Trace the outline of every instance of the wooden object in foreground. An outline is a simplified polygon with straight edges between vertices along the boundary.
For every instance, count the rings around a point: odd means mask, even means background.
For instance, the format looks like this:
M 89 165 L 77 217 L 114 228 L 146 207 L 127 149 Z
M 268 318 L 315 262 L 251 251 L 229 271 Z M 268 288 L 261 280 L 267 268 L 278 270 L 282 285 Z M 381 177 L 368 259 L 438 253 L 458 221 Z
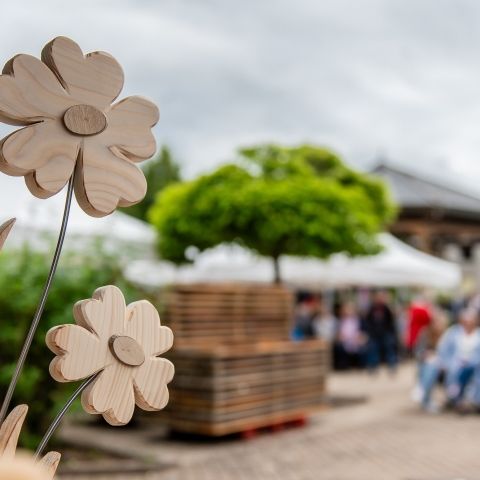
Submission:
M 16 220 L 15 218 L 12 218 L 0 225 L 0 250 L 2 249 L 5 242 Z
M 145 300 L 135 302 L 127 306 L 122 292 L 116 286 L 105 286 L 96 290 L 92 298 L 77 302 L 74 308 L 75 325 L 69 324 L 54 327 L 47 332 L 46 344 L 56 355 L 50 365 L 50 372 L 54 379 L 60 382 L 78 381 L 99 373 L 97 378 L 82 392 L 82 405 L 87 412 L 93 414 L 102 414 L 111 425 L 126 425 L 131 419 L 136 405 L 143 409 L 151 411 L 163 409 L 167 403 L 169 398 L 167 385 L 173 377 L 174 368 L 170 361 L 159 356 L 172 347 L 173 335 L 170 329 L 162 325 L 157 311 L 151 303 Z
M 25 127 L 10 134 L 0 141 L 0 170 L 8 175 L 23 176 L 31 193 L 39 198 L 47 198 L 59 192 L 75 173 L 75 194 L 80 207 L 91 216 L 100 217 L 110 214 L 119 206 L 129 206 L 144 199 L 147 187 L 144 175 L 137 163 L 155 154 L 156 144 L 151 129 L 159 119 L 158 107 L 141 96 L 131 96 L 114 103 L 123 88 L 124 74 L 118 62 L 109 54 L 97 51 L 85 55 L 75 42 L 65 37 L 57 37 L 45 46 L 40 59 L 24 54 L 17 55 L 7 62 L 0 77 L 0 121 Z
M 312 341 L 296 343 L 289 340 L 293 306 L 292 293 L 283 287 L 272 285 L 223 284 L 219 285 L 179 285 L 168 293 L 166 319 L 176 334 L 175 350 L 168 356 L 176 364 L 176 376 L 170 387 L 171 403 L 162 417 L 173 430 L 215 436 L 225 435 L 296 420 L 324 406 L 327 374 L 329 367 L 329 347 L 322 341 Z
M 15 407 L 2 424 L 0 428 L 0 457 L 14 457 L 16 452 L 19 435 L 28 411 L 28 405 L 20 405 Z M 60 453 L 52 451 L 46 454 L 40 461 L 47 470 L 50 475 L 50 478 L 53 478 L 61 458 Z

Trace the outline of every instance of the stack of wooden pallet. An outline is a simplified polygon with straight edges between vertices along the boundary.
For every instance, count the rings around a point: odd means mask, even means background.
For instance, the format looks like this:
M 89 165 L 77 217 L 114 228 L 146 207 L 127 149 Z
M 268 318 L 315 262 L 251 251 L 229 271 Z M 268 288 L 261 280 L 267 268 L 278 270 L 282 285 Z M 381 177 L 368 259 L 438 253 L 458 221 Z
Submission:
M 326 374 L 328 370 L 328 349 L 322 341 L 295 343 L 288 340 L 292 317 L 292 293 L 280 286 L 237 285 L 184 285 L 173 288 L 168 296 L 166 318 L 176 336 L 176 347 L 170 356 L 176 367 L 175 378 L 170 387 L 171 401 L 165 418 L 173 430 L 217 436 L 295 420 L 324 405 Z

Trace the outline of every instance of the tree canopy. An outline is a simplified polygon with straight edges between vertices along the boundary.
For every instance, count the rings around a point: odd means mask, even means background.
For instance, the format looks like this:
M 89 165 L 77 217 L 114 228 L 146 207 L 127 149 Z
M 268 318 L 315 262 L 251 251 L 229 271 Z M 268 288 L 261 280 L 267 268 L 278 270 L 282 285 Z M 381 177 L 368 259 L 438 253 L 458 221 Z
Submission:
M 142 220 L 146 220 L 146 215 L 148 210 L 154 202 L 156 194 L 168 185 L 181 180 L 179 166 L 174 159 L 168 146 L 163 146 L 157 156 L 145 164 L 143 169 L 147 182 L 147 192 L 145 197 L 140 203 L 123 209 L 124 212 Z
M 375 253 L 380 249 L 375 237 L 393 217 L 395 210 L 384 184 L 379 180 L 353 170 L 347 166 L 330 150 L 313 146 L 285 147 L 274 145 L 263 145 L 255 147 L 240 149 L 240 162 L 222 166 L 212 173 L 201 176 L 192 181 L 174 184 L 158 194 L 148 216 L 159 232 L 158 249 L 162 257 L 177 263 L 187 262 L 186 249 L 193 246 L 201 251 L 224 242 L 238 243 L 274 260 L 277 281 L 281 278 L 277 261 L 282 254 L 327 258 L 335 252 L 344 252 L 351 255 L 363 255 Z

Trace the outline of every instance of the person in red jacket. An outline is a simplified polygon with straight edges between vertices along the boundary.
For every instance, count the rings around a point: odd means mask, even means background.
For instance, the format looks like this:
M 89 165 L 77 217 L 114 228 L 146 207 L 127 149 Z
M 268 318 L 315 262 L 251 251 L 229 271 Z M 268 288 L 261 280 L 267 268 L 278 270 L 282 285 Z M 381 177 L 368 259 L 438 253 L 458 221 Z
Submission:
M 407 319 L 407 326 L 405 344 L 410 351 L 414 349 L 420 334 L 424 328 L 432 323 L 432 307 L 424 298 L 419 296 L 412 301 L 408 310 Z

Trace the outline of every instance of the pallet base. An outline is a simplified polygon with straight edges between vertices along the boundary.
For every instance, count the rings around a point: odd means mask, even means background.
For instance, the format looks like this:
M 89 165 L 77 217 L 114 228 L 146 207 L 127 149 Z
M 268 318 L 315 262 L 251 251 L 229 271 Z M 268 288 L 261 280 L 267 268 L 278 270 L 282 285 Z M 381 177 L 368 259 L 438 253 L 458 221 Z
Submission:
M 321 342 L 294 343 L 285 341 L 248 346 L 244 345 L 214 348 L 178 348 L 170 357 L 176 366 L 176 376 L 171 385 L 171 403 L 163 417 L 171 429 L 180 432 L 212 436 L 221 436 L 266 428 L 284 428 L 289 422 L 297 422 L 311 413 L 322 409 L 326 404 L 326 375 L 329 367 L 327 346 Z

